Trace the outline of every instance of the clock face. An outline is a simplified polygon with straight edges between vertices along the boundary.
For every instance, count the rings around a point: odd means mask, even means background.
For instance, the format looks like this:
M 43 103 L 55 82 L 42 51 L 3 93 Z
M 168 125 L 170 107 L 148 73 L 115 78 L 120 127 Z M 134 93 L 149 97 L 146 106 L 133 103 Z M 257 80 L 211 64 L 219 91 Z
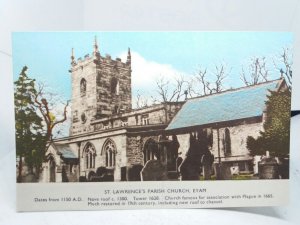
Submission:
M 85 123 L 87 121 L 87 117 L 86 117 L 85 113 L 82 113 L 81 115 L 81 119 L 82 123 Z

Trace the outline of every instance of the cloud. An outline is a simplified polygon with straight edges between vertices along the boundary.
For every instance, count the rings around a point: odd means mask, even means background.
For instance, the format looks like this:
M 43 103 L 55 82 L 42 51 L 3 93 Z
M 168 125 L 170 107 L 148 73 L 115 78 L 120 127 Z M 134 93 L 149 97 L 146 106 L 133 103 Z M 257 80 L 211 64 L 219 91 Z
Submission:
M 132 84 L 133 96 L 135 96 L 138 91 L 142 94 L 147 96 L 154 95 L 156 91 L 156 81 L 162 77 L 163 77 L 164 81 L 171 81 L 175 78 L 179 76 L 184 74 L 184 73 L 175 69 L 172 65 L 168 64 L 163 64 L 153 61 L 148 60 L 143 57 L 137 52 L 131 52 L 132 70 Z M 120 54 L 121 61 L 126 61 L 127 55 L 127 51 Z

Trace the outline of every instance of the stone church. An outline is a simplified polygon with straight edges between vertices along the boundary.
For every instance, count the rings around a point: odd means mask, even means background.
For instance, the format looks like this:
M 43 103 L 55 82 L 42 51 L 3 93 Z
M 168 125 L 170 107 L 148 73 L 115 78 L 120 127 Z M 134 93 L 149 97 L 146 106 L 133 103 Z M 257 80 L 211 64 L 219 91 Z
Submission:
M 100 177 L 105 177 L 104 181 L 125 181 L 140 180 L 136 177 L 148 160 L 155 159 L 161 154 L 161 146 L 179 146 L 160 157 L 166 160 L 169 179 L 178 179 L 178 171 L 177 158 L 181 157 L 184 159 L 189 148 L 191 135 L 196 136 L 199 131 L 204 131 L 210 142 L 210 150 L 215 157 L 215 162 L 237 167 L 242 171 L 253 171 L 251 164 L 253 160 L 246 147 L 246 139 L 249 135 L 257 137 L 262 129 L 265 115 L 265 103 L 269 90 L 279 90 L 286 87 L 285 81 L 281 80 L 272 81 L 253 86 L 230 90 L 220 93 L 189 99 L 183 102 L 167 102 L 138 109 L 132 109 L 131 64 L 131 56 L 129 48 L 126 62 L 122 62 L 120 58 L 112 59 L 110 55 L 101 55 L 96 39 L 95 41 L 92 55 L 87 55 L 76 60 L 72 49 L 70 74 L 72 87 L 70 136 L 64 138 L 56 139 L 47 150 L 41 178 L 41 182 L 67 182 L 96 181 Z M 131 173 L 137 173 L 134 177 Z

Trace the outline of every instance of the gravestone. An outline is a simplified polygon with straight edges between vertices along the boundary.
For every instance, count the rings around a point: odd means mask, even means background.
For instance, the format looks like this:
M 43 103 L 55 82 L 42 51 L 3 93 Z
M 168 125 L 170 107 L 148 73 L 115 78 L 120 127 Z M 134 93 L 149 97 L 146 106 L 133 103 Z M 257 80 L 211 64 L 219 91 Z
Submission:
M 202 165 L 203 171 L 204 180 L 210 180 L 211 178 L 212 171 L 212 167 L 214 160 L 214 155 L 209 151 L 207 151 L 202 157 L 201 161 Z
M 90 182 L 101 182 L 102 178 L 97 176 L 94 176 L 90 178 L 89 181 Z
M 190 134 L 190 146 L 187 152 L 186 157 L 183 161 L 179 168 L 179 169 L 181 176 L 181 180 L 200 180 L 201 166 L 201 160 L 203 153 L 200 143 L 200 139 L 197 140 L 194 135 Z
M 214 167 L 217 181 L 218 180 L 228 180 L 232 179 L 231 166 L 231 164 L 229 163 L 221 162 L 221 164 L 217 163 L 214 164 Z
M 63 166 L 62 169 L 62 182 L 69 182 L 68 176 L 67 175 L 66 166 Z
M 79 178 L 79 182 L 87 182 L 87 180 L 85 176 L 80 176 Z
M 259 173 L 259 178 L 262 179 L 279 179 L 279 169 L 277 161 L 273 158 L 269 157 L 266 157 L 262 159 L 261 162 L 258 163 Z
M 166 166 L 161 162 L 158 160 L 149 160 L 145 165 L 141 172 L 141 180 L 144 181 L 153 181 L 168 180 L 168 175 Z
M 101 176 L 100 177 L 105 175 L 107 172 L 107 171 L 106 167 L 98 167 L 96 171 L 97 176 Z
M 289 179 L 289 159 L 281 158 L 280 161 L 278 169 L 279 169 L 279 174 L 282 180 L 283 179 Z
M 178 165 L 177 167 L 178 150 L 180 146 L 176 135 L 172 135 L 172 140 L 168 147 L 167 152 L 168 157 L 167 163 L 168 171 L 177 171 Z
M 141 171 L 143 168 L 144 167 L 140 164 L 135 164 L 137 165 L 132 165 L 128 167 L 127 168 L 127 180 L 130 181 L 141 181 Z
M 199 163 L 195 160 L 194 160 L 190 157 L 186 157 L 183 161 L 179 168 L 179 169 L 181 176 L 181 180 L 200 180 L 200 167 Z
M 35 175 L 31 173 L 30 173 L 26 175 L 22 178 L 22 183 L 34 183 L 38 181 Z
M 90 171 L 88 175 L 88 181 L 92 181 L 93 178 L 96 177 L 96 173 L 94 171 Z
M 222 180 L 231 180 L 232 178 L 231 167 L 230 163 L 221 163 L 221 172 Z
M 100 182 L 113 182 L 114 180 L 114 176 L 112 175 L 104 175 L 100 180 Z
M 89 181 L 92 182 L 112 182 L 114 181 L 114 177 L 113 175 L 109 175 L 105 174 L 102 176 L 98 176 L 96 175 L 91 177 Z

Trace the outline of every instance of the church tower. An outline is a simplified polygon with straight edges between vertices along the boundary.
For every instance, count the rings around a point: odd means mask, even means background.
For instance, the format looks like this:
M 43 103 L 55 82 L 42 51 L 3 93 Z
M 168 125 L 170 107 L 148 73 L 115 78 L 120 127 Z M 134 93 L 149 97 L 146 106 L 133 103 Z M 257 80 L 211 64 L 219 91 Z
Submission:
M 131 93 L 131 56 L 129 48 L 126 62 L 122 62 L 120 58 L 112 59 L 110 55 L 102 56 L 100 52 L 96 37 L 95 37 L 92 55 L 86 54 L 83 59 L 81 58 L 75 59 L 74 51 L 72 48 L 71 59 L 71 69 L 70 69 L 72 84 L 72 97 L 71 102 L 72 114 L 70 131 L 70 135 L 75 135 L 94 131 L 91 123 L 96 120 L 109 117 L 118 114 L 132 110 Z

